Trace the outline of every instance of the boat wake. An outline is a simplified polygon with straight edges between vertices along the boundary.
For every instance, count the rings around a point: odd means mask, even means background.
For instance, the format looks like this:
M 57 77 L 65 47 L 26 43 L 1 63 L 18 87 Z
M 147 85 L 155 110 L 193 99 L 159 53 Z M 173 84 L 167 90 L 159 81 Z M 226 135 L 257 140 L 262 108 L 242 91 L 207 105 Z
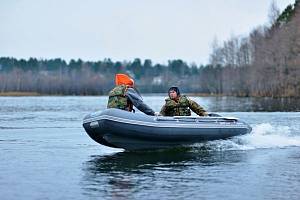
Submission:
M 199 143 L 192 146 L 198 148 L 204 148 L 207 150 L 217 151 L 232 150 L 249 150 L 265 148 L 282 148 L 296 146 L 300 146 L 300 128 L 291 128 L 287 126 L 280 126 L 272 125 L 269 123 L 258 124 L 253 126 L 252 133 L 246 135 L 240 136 L 235 137 L 229 140 L 222 140 L 212 141 L 205 143 Z

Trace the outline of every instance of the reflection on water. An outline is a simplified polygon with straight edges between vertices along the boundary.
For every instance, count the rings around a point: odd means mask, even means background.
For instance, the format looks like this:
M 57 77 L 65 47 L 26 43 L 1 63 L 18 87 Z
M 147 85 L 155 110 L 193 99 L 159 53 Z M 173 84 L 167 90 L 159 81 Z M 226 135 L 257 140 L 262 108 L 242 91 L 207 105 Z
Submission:
M 255 112 L 259 111 L 274 112 L 279 111 L 283 112 L 284 111 L 299 112 L 300 110 L 300 98 L 267 98 L 258 97 L 260 98 L 250 97 L 246 98 L 232 97 L 206 97 L 210 99 L 209 102 L 209 110 L 213 112 L 248 112 L 255 111 Z
M 148 194 L 146 189 L 151 189 L 157 193 L 152 195 L 157 198 L 158 193 L 162 195 L 164 189 L 176 186 L 176 182 L 181 181 L 185 182 L 187 187 L 190 183 L 192 187 L 198 187 L 197 184 L 204 183 L 208 181 L 212 181 L 213 177 L 205 175 L 207 171 L 220 169 L 224 166 L 240 162 L 245 159 L 245 153 L 236 151 L 218 152 L 209 151 L 202 148 L 188 147 L 162 151 L 136 152 L 120 152 L 112 155 L 98 156 L 92 156 L 92 159 L 85 163 L 83 168 L 84 174 L 82 184 L 85 194 L 90 197 L 94 197 L 105 194 L 106 198 L 128 199 L 135 198 Z M 181 188 L 182 191 L 189 188 Z
M 130 152 L 123 152 L 117 153 L 113 155 L 99 156 L 93 156 L 93 159 L 88 162 L 88 167 L 90 171 L 94 171 L 96 173 L 102 173 L 107 172 L 111 173 L 116 172 L 128 172 L 132 173 L 137 172 L 141 172 L 145 169 L 153 168 L 157 166 L 164 167 L 174 167 L 178 168 L 186 166 L 190 160 L 195 160 L 199 155 L 203 158 L 210 153 L 204 151 L 196 154 L 196 153 L 188 151 L 181 151 L 177 149 L 168 150 L 168 151 Z

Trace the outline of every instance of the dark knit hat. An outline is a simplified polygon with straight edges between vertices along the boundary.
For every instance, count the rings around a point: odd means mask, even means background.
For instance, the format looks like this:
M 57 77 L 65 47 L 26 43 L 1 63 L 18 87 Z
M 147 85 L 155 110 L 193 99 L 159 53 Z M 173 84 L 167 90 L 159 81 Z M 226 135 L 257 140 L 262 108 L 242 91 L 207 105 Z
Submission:
M 174 87 L 170 87 L 168 91 L 168 95 L 170 92 L 171 91 L 175 91 L 179 97 L 180 93 L 180 92 L 178 87 L 172 86 Z

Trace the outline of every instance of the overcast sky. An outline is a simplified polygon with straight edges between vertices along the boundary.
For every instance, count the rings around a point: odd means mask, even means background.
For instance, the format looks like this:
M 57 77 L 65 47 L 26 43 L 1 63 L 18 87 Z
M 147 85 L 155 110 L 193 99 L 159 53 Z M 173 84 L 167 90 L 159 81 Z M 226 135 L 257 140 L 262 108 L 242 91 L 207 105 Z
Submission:
M 271 0 L 143 0 L 42 0 L 0 0 L 0 57 L 5 56 L 20 58 L 34 57 L 39 58 L 55 58 L 59 57 L 68 60 L 72 58 L 95 61 L 110 58 L 114 61 L 132 60 L 135 58 L 150 59 L 154 62 L 166 63 L 169 59 L 182 59 L 190 63 L 207 64 L 214 36 L 220 41 L 228 39 L 233 35 L 247 35 L 253 28 L 268 23 L 268 13 Z M 294 3 L 294 0 L 277 0 L 277 5 L 281 11 L 289 4 Z

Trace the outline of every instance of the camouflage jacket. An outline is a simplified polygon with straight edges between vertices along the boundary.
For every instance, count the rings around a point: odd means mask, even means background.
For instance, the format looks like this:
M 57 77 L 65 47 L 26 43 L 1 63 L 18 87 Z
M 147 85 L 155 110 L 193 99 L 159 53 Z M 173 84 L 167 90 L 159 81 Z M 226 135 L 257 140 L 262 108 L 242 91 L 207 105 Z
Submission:
M 148 115 L 154 115 L 155 113 L 150 107 L 143 102 L 142 98 L 139 94 L 134 88 L 130 88 L 124 85 L 119 85 L 121 86 L 117 86 L 114 88 L 109 92 L 109 96 L 107 108 L 118 108 L 124 110 L 132 111 L 133 109 L 133 105 L 142 112 L 143 112 Z
M 167 98 L 165 104 L 162 108 L 160 112 L 161 115 L 166 116 L 189 116 L 192 114 L 191 113 L 190 109 L 198 115 L 200 116 L 204 116 L 207 115 L 205 110 L 198 104 L 194 101 L 183 95 L 184 96 L 180 96 L 178 101 L 176 103 L 176 101 L 169 98 Z
M 127 98 L 125 95 L 126 92 L 128 88 L 124 85 L 119 85 L 121 86 L 117 86 L 110 91 L 109 93 L 109 97 L 108 101 L 107 108 L 117 108 L 119 109 L 131 111 L 130 108 L 130 106 Z

